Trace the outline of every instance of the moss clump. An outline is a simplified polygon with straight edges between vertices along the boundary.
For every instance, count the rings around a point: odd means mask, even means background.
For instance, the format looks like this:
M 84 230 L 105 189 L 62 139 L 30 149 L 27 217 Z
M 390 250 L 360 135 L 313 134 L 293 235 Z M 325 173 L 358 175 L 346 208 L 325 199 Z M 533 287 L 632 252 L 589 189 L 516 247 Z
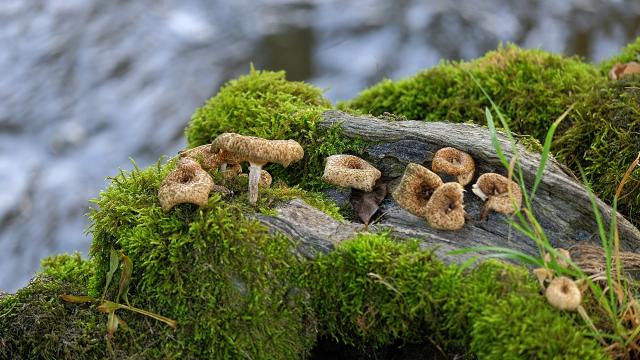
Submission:
M 322 186 L 319 180 L 324 157 L 336 153 L 349 152 L 360 153 L 363 145 L 357 141 L 343 138 L 337 128 L 326 131 L 316 128 L 322 112 L 330 108 L 331 104 L 322 95 L 321 91 L 315 87 L 301 82 L 286 81 L 285 72 L 257 71 L 252 69 L 249 74 L 231 81 L 222 87 L 218 93 L 194 113 L 186 131 L 188 147 L 194 147 L 211 142 L 215 137 L 224 132 L 231 132 L 262 137 L 268 139 L 294 139 L 302 145 L 305 151 L 305 159 L 284 169 L 278 165 L 269 165 L 265 167 L 274 177 L 284 180 L 289 184 L 303 184 L 307 187 L 316 188 Z
M 474 354 L 482 358 L 561 358 L 602 359 L 606 357 L 597 342 L 587 337 L 588 330 L 577 317 L 553 310 L 539 293 L 538 286 L 525 269 L 495 261 L 485 262 L 472 271 L 463 271 L 459 265 L 444 265 L 430 252 L 420 251 L 417 242 L 398 244 L 387 235 L 363 234 L 342 244 L 333 252 L 317 260 L 310 275 L 310 285 L 313 289 L 315 304 L 323 333 L 341 342 L 362 347 L 379 347 L 399 341 L 411 342 L 429 340 L 437 343 L 449 353 Z
M 471 122 L 486 125 L 484 108 L 490 106 L 484 95 L 472 79 L 471 75 L 477 79 L 508 119 L 512 131 L 533 136 L 542 142 L 551 123 L 585 92 L 602 79 L 596 68 L 575 58 L 568 58 L 539 50 L 524 50 L 509 44 L 470 62 L 446 62 L 406 79 L 396 81 L 386 80 L 364 91 L 356 98 L 339 106 L 346 110 L 381 115 L 387 112 L 410 119 L 433 121 Z
M 91 229 L 94 239 L 90 253 L 95 263 L 96 273 L 92 281 L 91 293 L 95 296 L 101 294 L 109 267 L 109 255 L 112 247 L 125 253 L 133 261 L 133 274 L 128 298 L 132 305 L 177 320 L 178 326 L 175 331 L 165 326 L 156 331 L 153 337 L 163 340 L 144 355 L 149 358 L 181 357 L 186 358 L 299 358 L 308 353 L 315 340 L 312 313 L 305 297 L 292 295 L 300 292 L 301 263 L 291 250 L 290 241 L 281 235 L 271 234 L 258 222 L 243 216 L 242 206 L 232 201 L 223 201 L 218 194 L 211 195 L 208 204 L 201 208 L 188 204 L 179 205 L 166 214 L 161 209 L 157 197 L 159 183 L 176 162 L 171 162 L 167 165 L 120 174 L 113 179 L 111 186 L 94 201 L 97 206 L 90 213 Z M 107 297 L 112 298 L 118 284 L 114 280 Z M 145 327 L 130 325 L 136 331 L 145 332 Z M 120 278 L 117 271 L 113 279 Z
M 620 53 L 601 62 L 599 66 L 602 73 L 607 75 L 614 65 L 620 63 L 620 64 L 627 63 L 633 61 L 640 62 L 640 36 L 635 41 L 629 44 L 624 48 L 622 49 Z
M 564 163 L 577 173 L 582 168 L 588 181 L 596 194 L 603 199 L 612 200 L 624 173 L 640 151 L 640 75 L 622 77 L 619 81 L 611 81 L 605 86 L 592 92 L 576 105 L 575 109 L 566 120 L 569 129 L 555 141 L 553 149 L 558 160 Z M 638 225 L 640 225 L 640 171 L 635 171 L 626 186 L 618 205 L 621 212 Z
M 42 273 L 58 280 L 71 283 L 82 284 L 86 289 L 89 280 L 94 273 L 94 267 L 91 261 L 82 259 L 80 252 L 75 252 L 72 254 L 62 254 L 45 258 L 41 261 Z

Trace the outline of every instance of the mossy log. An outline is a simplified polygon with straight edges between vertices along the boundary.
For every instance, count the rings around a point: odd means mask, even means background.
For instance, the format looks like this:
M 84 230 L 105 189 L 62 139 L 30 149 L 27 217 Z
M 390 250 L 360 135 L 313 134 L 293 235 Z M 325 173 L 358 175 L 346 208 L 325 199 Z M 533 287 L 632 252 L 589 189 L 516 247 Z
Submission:
M 413 162 L 429 167 L 433 154 L 442 147 L 451 146 L 469 153 L 474 159 L 477 167 L 474 181 L 482 173 L 495 172 L 507 175 L 491 142 L 489 131 L 486 127 L 470 124 L 456 124 L 443 122 L 399 121 L 354 116 L 338 111 L 328 111 L 323 114 L 322 129 L 339 125 L 345 137 L 366 141 L 364 157 L 381 171 L 390 188 L 394 188 L 408 163 Z M 378 230 L 386 228 L 398 237 L 419 239 L 424 248 L 438 247 L 438 251 L 442 256 L 452 250 L 477 246 L 501 246 L 521 250 L 532 255 L 537 254 L 538 250 L 534 242 L 508 224 L 504 215 L 491 213 L 486 220 L 479 220 L 482 201 L 470 191 L 470 184 L 464 196 L 465 208 L 469 217 L 464 227 L 457 231 L 443 231 L 430 228 L 425 221 L 400 208 L 390 195 L 382 204 L 380 210 L 381 216 L 373 227 Z M 554 247 L 568 248 L 579 243 L 600 243 L 596 220 L 587 190 L 574 176 L 551 157 L 547 163 L 542 180 L 534 200 L 534 213 Z M 315 252 L 328 252 L 336 242 L 353 236 L 358 226 L 341 224 L 300 201 L 291 201 L 277 208 L 278 217 L 259 216 L 261 221 L 296 239 L 300 239 L 299 252 L 308 257 L 314 257 Z M 640 246 L 640 231 L 619 214 L 617 219 L 622 249 L 638 252 Z M 529 150 L 522 143 L 517 145 L 525 181 L 530 189 L 540 162 L 540 154 Z M 596 199 L 607 230 L 611 219 L 612 209 L 600 199 Z M 508 158 L 512 155 L 508 139 L 502 134 L 498 138 Z

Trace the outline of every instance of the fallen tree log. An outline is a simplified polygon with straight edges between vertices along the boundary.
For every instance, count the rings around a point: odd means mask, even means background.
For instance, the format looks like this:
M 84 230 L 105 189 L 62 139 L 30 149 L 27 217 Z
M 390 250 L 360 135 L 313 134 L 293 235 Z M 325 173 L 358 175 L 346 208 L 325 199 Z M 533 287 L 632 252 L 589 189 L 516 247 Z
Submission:
M 367 143 L 363 157 L 383 172 L 383 178 L 392 189 L 397 183 L 408 163 L 413 162 L 429 167 L 434 152 L 443 147 L 452 146 L 470 154 L 476 162 L 476 173 L 473 181 L 481 174 L 489 172 L 506 173 L 492 145 L 488 128 L 476 125 L 441 122 L 407 121 L 393 121 L 369 117 L 354 116 L 338 111 L 326 111 L 319 127 L 326 128 L 339 125 L 345 137 L 363 140 Z M 485 245 L 506 247 L 519 250 L 532 255 L 538 254 L 536 243 L 509 225 L 503 214 L 491 213 L 486 220 L 480 220 L 481 200 L 471 192 L 468 184 L 464 197 L 465 208 L 470 218 L 462 229 L 457 231 L 443 231 L 430 228 L 424 220 L 413 215 L 398 206 L 391 196 L 387 196 L 380 208 L 381 215 L 376 224 L 370 227 L 373 231 L 388 229 L 399 238 L 418 238 L 424 248 L 437 248 L 438 253 L 445 256 L 451 250 Z M 570 172 L 566 170 L 553 158 L 549 158 L 539 187 L 533 203 L 534 213 L 554 247 L 568 248 L 579 243 L 600 244 L 597 225 L 587 190 Z M 312 258 L 319 252 L 327 252 L 339 241 L 351 237 L 362 228 L 362 224 L 341 224 L 300 201 L 292 201 L 277 207 L 277 217 L 259 216 L 261 221 L 299 241 L 298 249 L 302 255 Z M 640 247 L 640 231 L 618 213 L 617 220 L 622 250 L 637 251 Z M 525 182 L 530 189 L 540 162 L 540 154 L 528 150 L 519 143 L 516 150 L 520 155 Z M 608 229 L 612 214 L 611 207 L 601 200 L 595 199 Z M 506 136 L 499 134 L 498 138 L 507 158 L 511 159 L 514 153 Z M 343 193 L 335 198 L 344 201 L 348 194 Z

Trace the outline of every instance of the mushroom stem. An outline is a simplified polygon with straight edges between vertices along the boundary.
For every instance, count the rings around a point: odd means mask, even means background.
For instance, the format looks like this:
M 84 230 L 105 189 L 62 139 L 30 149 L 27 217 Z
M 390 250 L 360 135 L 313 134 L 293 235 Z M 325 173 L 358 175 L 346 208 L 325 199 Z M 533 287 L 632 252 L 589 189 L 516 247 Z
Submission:
M 249 172 L 249 201 L 251 205 L 255 205 L 257 203 L 258 193 L 258 187 L 260 179 L 262 164 L 256 164 L 250 161 Z
M 220 172 L 224 174 L 224 173 L 226 170 L 227 166 L 227 162 L 223 162 L 220 166 Z

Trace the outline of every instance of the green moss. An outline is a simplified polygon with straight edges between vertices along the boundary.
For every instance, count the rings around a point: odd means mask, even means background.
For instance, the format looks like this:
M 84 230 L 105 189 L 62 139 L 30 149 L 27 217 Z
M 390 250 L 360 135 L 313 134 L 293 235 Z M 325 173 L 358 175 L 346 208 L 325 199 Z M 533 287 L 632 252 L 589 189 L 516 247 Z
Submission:
M 551 309 L 538 290 L 538 286 L 525 269 L 495 261 L 484 262 L 471 271 L 463 271 L 458 264 L 445 265 L 430 252 L 420 250 L 417 242 L 397 243 L 387 235 L 362 234 L 354 239 L 343 243 L 333 252 L 318 259 L 311 270 L 309 283 L 313 291 L 318 317 L 322 319 L 321 332 L 341 342 L 363 348 L 384 346 L 399 341 L 409 342 L 429 340 L 438 344 L 449 353 L 474 354 L 482 358 L 562 358 L 599 359 L 606 357 L 596 341 L 587 337 L 588 330 L 577 317 Z
M 599 66 L 602 73 L 607 75 L 611 69 L 614 65 L 619 63 L 621 64 L 633 61 L 640 62 L 640 36 L 635 41 L 629 44 L 620 51 L 620 53 L 612 57 L 602 61 Z
M 134 269 L 128 298 L 133 306 L 151 311 L 177 320 L 178 326 L 175 332 L 166 326 L 153 336 L 166 339 L 149 357 L 176 356 L 190 358 L 298 358 L 307 354 L 315 340 L 313 317 L 304 297 L 290 297 L 299 290 L 300 263 L 291 250 L 290 241 L 282 236 L 270 233 L 259 223 L 244 216 L 241 205 L 222 200 L 218 194 L 213 194 L 206 206 L 199 208 L 190 204 L 179 205 L 166 214 L 161 210 L 157 197 L 159 183 L 175 162 L 171 162 L 167 165 L 120 174 L 112 180 L 111 186 L 101 193 L 90 213 L 94 240 L 90 253 L 96 266 L 96 274 L 92 281 L 92 295 L 101 294 L 109 264 L 109 254 L 112 247 L 122 251 L 132 260 Z M 113 282 L 108 297 L 112 298 L 117 282 Z M 147 331 L 143 326 L 133 331 Z M 117 271 L 113 278 L 120 278 Z
M 86 289 L 89 279 L 94 273 L 94 267 L 92 262 L 87 260 L 82 259 L 80 252 L 75 252 L 72 254 L 62 254 L 45 258 L 41 261 L 42 273 L 58 280 L 68 282 L 74 282 L 79 284 L 83 284 Z
M 594 66 L 583 63 L 579 58 L 568 58 L 538 50 L 522 50 L 511 44 L 488 53 L 481 58 L 470 62 L 444 62 L 434 68 L 426 70 L 412 77 L 397 81 L 386 80 L 364 91 L 356 98 L 338 106 L 346 110 L 379 115 L 387 112 L 410 119 L 433 121 L 472 122 L 485 125 L 484 107 L 491 106 L 470 76 L 475 77 L 507 117 L 512 131 L 521 134 L 529 134 L 542 142 L 550 124 L 570 106 L 583 93 L 598 83 L 602 78 Z
M 232 132 L 272 139 L 294 139 L 302 145 L 305 151 L 305 158 L 285 169 L 278 165 L 269 165 L 265 167 L 274 177 L 283 180 L 291 185 L 300 184 L 307 188 L 317 188 L 325 186 L 319 180 L 323 167 L 323 161 L 326 156 L 338 153 L 357 153 L 362 151 L 362 143 L 344 138 L 337 127 L 327 130 L 318 129 L 316 124 L 320 121 L 322 112 L 330 108 L 331 104 L 322 95 L 321 91 L 314 86 L 300 82 L 287 81 L 284 72 L 258 71 L 252 69 L 249 74 L 231 81 L 222 87 L 218 93 L 194 113 L 186 131 L 188 147 L 193 147 L 212 142 L 215 137 L 224 132 Z
M 578 174 L 581 167 L 594 191 L 600 198 L 611 201 L 624 173 L 640 151 L 640 75 L 634 75 L 615 81 L 611 81 L 605 86 L 592 92 L 579 102 L 566 120 L 569 129 L 554 142 L 553 150 L 559 160 L 567 165 Z M 640 191 L 638 187 L 640 180 L 640 171 L 635 171 L 626 186 L 621 199 L 618 204 L 620 211 L 636 224 L 640 226 Z

